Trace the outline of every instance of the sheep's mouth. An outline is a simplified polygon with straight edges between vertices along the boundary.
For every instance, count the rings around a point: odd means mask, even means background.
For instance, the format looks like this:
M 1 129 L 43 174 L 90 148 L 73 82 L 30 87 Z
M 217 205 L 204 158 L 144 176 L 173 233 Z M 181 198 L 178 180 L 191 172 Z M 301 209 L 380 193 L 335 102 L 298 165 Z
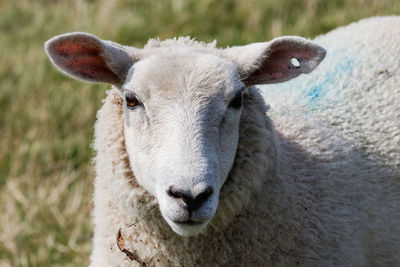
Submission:
M 173 222 L 179 225 L 200 225 L 204 223 L 205 222 L 200 222 L 189 219 L 190 220 L 182 221 L 175 221 Z
M 208 221 L 197 221 L 190 219 L 189 220 L 181 221 L 177 220 L 171 221 L 167 220 L 168 223 L 171 227 L 173 231 L 182 236 L 186 236 L 187 237 L 195 235 L 201 232 L 207 225 Z

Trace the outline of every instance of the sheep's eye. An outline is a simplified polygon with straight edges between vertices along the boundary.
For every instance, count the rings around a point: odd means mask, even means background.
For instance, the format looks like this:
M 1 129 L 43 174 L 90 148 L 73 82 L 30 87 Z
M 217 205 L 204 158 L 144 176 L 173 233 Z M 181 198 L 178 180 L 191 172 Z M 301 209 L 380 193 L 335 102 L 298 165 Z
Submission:
M 241 108 L 243 100 L 243 94 L 240 90 L 240 92 L 238 92 L 235 96 L 231 101 L 232 102 L 230 102 L 228 107 L 230 107 L 236 109 L 237 109 Z
M 126 103 L 128 108 L 131 109 L 132 109 L 139 105 L 139 101 L 138 100 L 135 96 L 131 94 L 127 94 L 126 97 Z

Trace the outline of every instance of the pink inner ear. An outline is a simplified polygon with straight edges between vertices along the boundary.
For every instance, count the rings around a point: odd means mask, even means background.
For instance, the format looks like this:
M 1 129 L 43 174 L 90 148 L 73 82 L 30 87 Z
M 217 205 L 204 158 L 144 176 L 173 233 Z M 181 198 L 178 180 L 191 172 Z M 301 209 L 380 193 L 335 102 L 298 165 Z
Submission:
M 305 72 L 306 67 L 303 65 L 315 57 L 314 53 L 305 47 L 292 47 L 285 45 L 272 47 L 267 51 L 267 55 L 259 68 L 255 72 L 250 75 L 250 84 L 273 83 L 277 83 L 286 81 L 291 79 Z M 291 61 L 294 57 L 300 65 L 296 66 Z
M 94 41 L 87 39 L 84 40 L 70 39 L 60 40 L 53 45 L 52 49 L 55 56 L 54 60 L 57 65 L 68 73 L 83 79 L 98 82 L 106 82 L 116 84 L 120 82 L 120 80 L 108 67 L 102 55 L 103 51 L 102 47 Z

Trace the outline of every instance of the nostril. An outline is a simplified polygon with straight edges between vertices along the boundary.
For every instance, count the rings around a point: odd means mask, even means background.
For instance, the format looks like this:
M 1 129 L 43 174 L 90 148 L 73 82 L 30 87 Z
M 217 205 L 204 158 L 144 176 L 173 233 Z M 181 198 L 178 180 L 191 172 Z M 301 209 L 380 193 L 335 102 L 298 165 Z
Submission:
M 199 203 L 200 204 L 207 200 L 209 197 L 213 192 L 213 188 L 210 186 L 208 187 L 204 190 L 204 191 L 197 195 L 194 199 L 194 201 Z
M 167 191 L 167 193 L 170 197 L 178 199 L 183 198 L 186 196 L 183 193 L 176 189 L 172 186 L 171 185 Z
M 210 186 L 209 186 L 202 192 L 190 200 L 191 201 L 187 203 L 188 209 L 190 211 L 196 210 L 199 208 L 207 201 L 214 191 L 214 189 Z

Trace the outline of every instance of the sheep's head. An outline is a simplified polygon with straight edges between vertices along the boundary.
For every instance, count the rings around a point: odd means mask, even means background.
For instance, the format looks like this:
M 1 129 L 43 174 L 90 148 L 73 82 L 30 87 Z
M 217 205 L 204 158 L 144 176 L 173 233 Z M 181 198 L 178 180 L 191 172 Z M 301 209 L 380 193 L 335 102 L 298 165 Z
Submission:
M 212 219 L 217 209 L 220 191 L 233 165 L 237 147 L 243 96 L 246 92 L 246 88 L 254 84 L 282 82 L 313 70 L 325 56 L 325 50 L 309 41 L 298 37 L 282 37 L 266 43 L 257 43 L 245 46 L 219 49 L 184 39 L 169 41 L 168 45 L 155 45 L 139 49 L 119 45 L 85 33 L 73 33 L 58 36 L 48 41 L 45 46 L 47 53 L 55 66 L 68 75 L 85 80 L 114 84 L 124 99 L 124 130 L 126 146 L 132 169 L 138 183 L 158 200 L 162 215 L 175 232 L 181 235 L 189 236 L 199 233 Z

